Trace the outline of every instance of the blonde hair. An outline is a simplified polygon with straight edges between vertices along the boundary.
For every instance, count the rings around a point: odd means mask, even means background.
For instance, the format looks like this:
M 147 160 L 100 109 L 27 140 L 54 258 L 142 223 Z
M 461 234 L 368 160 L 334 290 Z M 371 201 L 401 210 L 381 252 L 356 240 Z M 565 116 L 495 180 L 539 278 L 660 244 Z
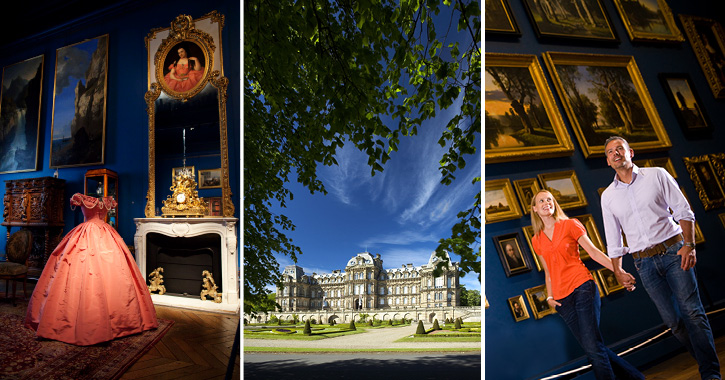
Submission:
M 561 208 L 558 202 L 551 192 L 547 190 L 540 190 L 532 197 L 531 202 L 531 218 L 532 224 L 534 231 L 534 236 L 538 235 L 538 233 L 544 229 L 544 224 L 541 218 L 534 210 L 536 197 L 541 193 L 547 193 L 551 195 L 554 205 L 554 211 L 553 216 L 556 221 L 564 220 L 569 219 L 568 217 Z

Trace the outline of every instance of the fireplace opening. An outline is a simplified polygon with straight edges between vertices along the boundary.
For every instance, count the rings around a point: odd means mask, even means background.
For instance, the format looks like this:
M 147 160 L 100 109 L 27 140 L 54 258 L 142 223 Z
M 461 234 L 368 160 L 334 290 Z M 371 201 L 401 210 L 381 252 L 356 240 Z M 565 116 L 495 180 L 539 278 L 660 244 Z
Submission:
M 148 281 L 148 275 L 158 267 L 163 267 L 163 284 L 166 289 L 166 294 L 184 296 L 199 297 L 202 290 L 203 280 L 202 272 L 206 270 L 211 272 L 219 294 L 223 291 L 221 277 L 221 236 L 213 233 L 190 237 L 171 237 L 156 233 L 147 233 L 146 238 L 146 251 L 147 255 L 146 262 L 146 277 Z

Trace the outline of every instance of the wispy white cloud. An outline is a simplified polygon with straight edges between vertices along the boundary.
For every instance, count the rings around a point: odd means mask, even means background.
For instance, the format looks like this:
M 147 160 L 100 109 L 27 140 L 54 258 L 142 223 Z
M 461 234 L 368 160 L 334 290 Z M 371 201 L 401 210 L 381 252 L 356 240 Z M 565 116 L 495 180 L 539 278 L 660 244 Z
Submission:
M 384 173 L 378 173 L 374 178 L 370 175 L 371 169 L 367 164 L 367 155 L 355 147 L 351 142 L 338 149 L 335 157 L 339 165 L 327 166 L 320 166 L 320 175 L 326 187 L 330 192 L 334 196 L 341 202 L 348 205 L 354 204 L 354 193 L 362 189 L 367 188 L 369 193 L 374 198 L 378 196 L 383 189 Z

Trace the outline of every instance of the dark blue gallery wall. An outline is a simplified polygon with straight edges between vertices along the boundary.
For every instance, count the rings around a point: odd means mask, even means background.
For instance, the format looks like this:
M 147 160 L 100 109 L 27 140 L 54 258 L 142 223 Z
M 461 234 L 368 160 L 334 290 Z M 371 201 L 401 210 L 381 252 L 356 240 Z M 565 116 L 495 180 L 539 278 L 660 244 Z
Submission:
M 670 157 L 678 176 L 677 180 L 690 200 L 706 242 L 698 246 L 698 260 L 697 269 L 703 301 L 708 310 L 725 305 L 725 288 L 720 277 L 725 275 L 725 256 L 721 255 L 725 242 L 725 230 L 718 217 L 725 209 L 705 211 L 681 158 L 725 151 L 725 101 L 714 98 L 688 41 L 673 45 L 632 43 L 612 1 L 602 0 L 621 42 L 617 44 L 604 45 L 583 41 L 564 43 L 539 43 L 521 0 L 509 0 L 513 14 L 521 30 L 522 37 L 485 36 L 485 52 L 535 54 L 544 71 L 575 148 L 572 156 L 485 165 L 485 180 L 507 178 L 513 180 L 536 177 L 541 173 L 576 170 L 589 206 L 567 212 L 570 216 L 592 214 L 603 240 L 604 232 L 597 188 L 608 186 L 615 174 L 603 157 L 585 159 L 542 59 L 542 52 L 574 52 L 633 56 L 673 145 L 671 149 L 649 153 L 635 153 L 635 160 L 664 157 Z M 559 316 L 554 314 L 538 320 L 532 318 L 516 323 L 507 304 L 507 298 L 525 294 L 525 289 L 544 284 L 544 274 L 535 270 L 506 278 L 493 241 L 494 236 L 521 231 L 522 227 L 531 225 L 530 216 L 521 219 L 488 224 L 485 228 L 485 294 L 491 307 L 486 310 L 485 353 L 486 377 L 494 379 L 520 379 L 537 378 L 557 369 L 570 367 L 572 362 L 584 365 L 583 352 Z M 643 332 L 658 332 L 662 321 L 644 289 L 640 285 L 634 293 L 619 292 L 602 298 L 601 327 L 606 344 L 618 348 L 625 348 L 644 339 Z M 714 127 L 711 139 L 685 139 L 657 76 L 665 72 L 689 74 Z M 724 23 L 723 12 L 707 2 L 680 0 L 667 0 L 674 13 L 714 18 Z M 668 342 L 632 355 L 631 360 L 639 366 L 658 360 L 679 346 Z M 630 257 L 625 257 L 625 269 L 637 276 Z M 591 270 L 601 267 L 589 259 L 586 264 Z M 526 364 L 518 366 L 501 364 L 515 361 Z M 678 18 L 678 27 L 684 32 Z
M 234 216 L 239 217 L 240 161 L 240 5 L 240 0 L 175 1 L 161 0 L 130 0 L 19 42 L 0 41 L 0 45 L 5 45 L 0 61 L 2 67 L 42 54 L 45 58 L 41 106 L 38 171 L 0 175 L 0 181 L 14 179 L 53 176 L 54 169 L 49 169 L 53 95 L 56 49 L 105 34 L 109 35 L 106 123 L 105 164 L 59 169 L 59 177 L 66 180 L 66 198 L 74 193 L 83 191 L 84 173 L 90 169 L 104 167 L 119 173 L 119 232 L 127 244 L 132 245 L 136 228 L 133 219 L 144 216 L 148 183 L 148 120 L 144 95 L 147 90 L 147 50 L 144 39 L 152 28 L 167 28 L 178 15 L 185 14 L 197 19 L 214 10 L 226 16 L 221 36 L 224 68 L 224 75 L 229 79 L 227 107 L 230 177 L 230 184 L 236 211 Z M 67 199 L 65 200 L 65 232 L 84 220 L 79 210 L 71 211 Z M 4 250 L 7 235 L 3 232 L 0 236 L 0 249 Z M 28 23 L 33 15 L 28 15 Z

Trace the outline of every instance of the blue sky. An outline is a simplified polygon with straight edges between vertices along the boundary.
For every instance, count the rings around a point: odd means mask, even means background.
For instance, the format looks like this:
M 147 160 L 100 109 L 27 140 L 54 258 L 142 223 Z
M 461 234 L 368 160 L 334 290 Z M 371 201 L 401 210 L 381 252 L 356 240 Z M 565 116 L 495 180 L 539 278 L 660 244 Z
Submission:
M 328 195 L 312 194 L 296 182 L 289 184 L 295 199 L 287 204 L 287 208 L 275 210 L 291 218 L 297 229 L 287 234 L 302 251 L 297 263 L 307 273 L 329 273 L 336 269 L 344 270 L 347 260 L 364 250 L 381 256 L 385 270 L 409 263 L 418 266 L 426 264 L 439 239 L 449 237 L 451 228 L 457 221 L 456 214 L 471 207 L 475 195 L 480 189 L 480 183 L 472 185 L 473 178 L 481 175 L 481 153 L 466 157 L 466 169 L 456 173 L 456 180 L 448 186 L 440 184 L 439 161 L 444 151 L 437 143 L 443 129 L 457 105 L 453 105 L 448 111 L 439 112 L 437 118 L 424 124 L 417 136 L 402 138 L 398 150 L 386 164 L 383 172 L 371 177 L 366 156 L 349 143 L 339 150 L 336 156 L 339 166 L 327 167 L 319 166 L 318 172 L 328 191 Z M 460 279 L 466 288 L 480 290 L 481 286 L 475 273 L 470 273 Z M 281 270 L 294 262 L 288 257 L 277 255 Z M 457 255 L 451 255 L 452 261 L 461 261 Z M 476 141 L 478 152 L 480 152 L 480 141 Z
M 71 131 L 70 132 L 71 124 L 75 114 L 75 87 L 80 80 L 85 86 L 85 72 L 89 67 L 92 55 L 98 46 L 98 39 L 93 39 L 72 46 L 59 49 L 56 59 L 56 76 L 53 121 L 53 139 L 60 139 L 70 137 Z

